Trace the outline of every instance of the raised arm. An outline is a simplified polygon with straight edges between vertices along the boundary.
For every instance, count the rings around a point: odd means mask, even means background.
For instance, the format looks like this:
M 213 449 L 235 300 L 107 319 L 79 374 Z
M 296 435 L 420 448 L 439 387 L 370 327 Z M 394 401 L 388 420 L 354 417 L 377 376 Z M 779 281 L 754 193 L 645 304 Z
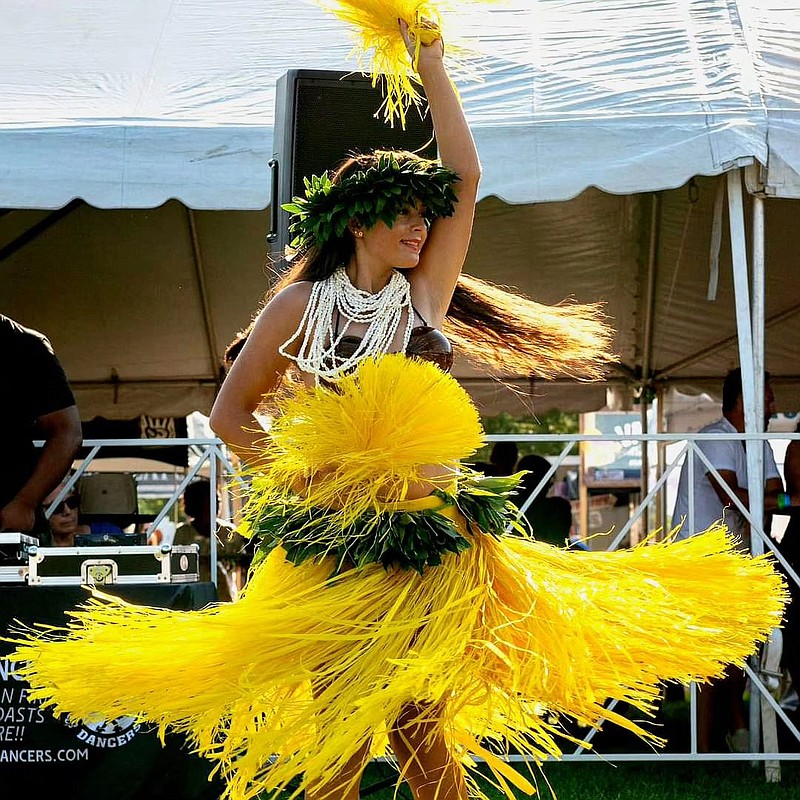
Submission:
M 209 422 L 215 432 L 247 466 L 256 466 L 269 458 L 260 445 L 266 434 L 255 415 L 256 409 L 277 389 L 290 360 L 279 353 L 278 348 L 296 331 L 308 300 L 310 285 L 306 283 L 296 283 L 290 285 L 276 295 L 260 313 L 246 343 L 238 355 L 225 379 L 212 409 Z
M 78 452 L 82 441 L 80 417 L 76 406 L 72 406 L 40 416 L 37 421 L 45 442 L 35 468 L 28 480 L 13 499 L 4 507 L 0 509 L 0 530 L 29 531 L 34 527 L 36 510 L 43 500 L 59 483 L 65 476 Z
M 471 235 L 480 171 L 478 153 L 461 106 L 443 63 L 443 42 L 438 39 L 428 46 L 421 46 L 417 70 L 425 90 L 434 124 L 440 157 L 443 164 L 457 172 L 460 178 L 454 187 L 459 199 L 453 216 L 437 219 L 433 224 L 419 264 L 410 275 L 416 303 L 424 307 L 434 325 L 440 325 L 448 308 L 455 285 L 466 257 Z M 401 32 L 411 53 L 416 44 L 410 39 L 408 26 L 401 21 Z

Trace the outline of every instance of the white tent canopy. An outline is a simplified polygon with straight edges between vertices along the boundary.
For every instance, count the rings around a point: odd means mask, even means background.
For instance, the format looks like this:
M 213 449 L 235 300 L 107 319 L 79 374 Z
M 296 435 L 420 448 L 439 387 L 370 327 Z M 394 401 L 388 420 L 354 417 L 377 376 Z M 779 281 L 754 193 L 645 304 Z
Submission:
M 7 0 L 0 15 L 1 164 L 0 205 L 11 208 L 59 208 L 77 196 L 99 208 L 147 208 L 175 198 L 196 209 L 264 209 L 269 203 L 268 159 L 271 155 L 276 80 L 289 68 L 350 69 L 350 42 L 342 24 L 302 0 L 150 0 L 134 4 L 116 0 L 81 0 L 66 5 L 55 0 Z M 768 166 L 769 193 L 797 192 L 800 166 L 798 39 L 800 13 L 795 0 L 766 5 L 758 0 L 623 0 L 613 3 L 566 0 L 509 0 L 479 14 L 453 21 L 457 33 L 477 34 L 482 81 L 459 82 L 486 171 L 481 192 L 514 203 L 565 200 L 593 185 L 618 194 L 675 187 L 697 174 L 709 175 L 754 159 Z
M 246 323 L 266 288 L 265 243 L 276 80 L 289 68 L 348 69 L 350 44 L 342 27 L 311 4 L 285 0 L 150 0 L 135 4 L 114 0 L 81 0 L 67 6 L 54 0 L 9 0 L 0 14 L 0 209 L 0 311 L 48 333 L 67 367 L 84 415 L 180 414 L 208 408 L 219 379 L 219 353 L 236 329 Z M 766 215 L 767 365 L 779 379 L 778 398 L 786 408 L 800 407 L 800 392 L 780 392 L 799 384 L 795 232 L 800 183 L 800 2 L 792 0 L 762 8 L 759 0 L 623 0 L 613 3 L 558 0 L 511 0 L 455 22 L 468 33 L 480 32 L 481 80 L 457 79 L 483 162 L 482 198 L 467 269 L 477 275 L 522 288 L 547 303 L 571 295 L 582 301 L 605 300 L 617 331 L 621 381 L 634 382 L 645 360 L 656 379 L 704 389 L 738 361 L 726 216 L 715 205 L 723 171 L 750 164 L 750 189 L 770 198 Z M 531 383 L 518 381 L 536 407 L 596 408 L 606 400 L 603 387 Z M 486 409 L 514 408 L 513 395 L 501 393 L 462 363 L 457 372 Z M 715 292 L 712 244 L 723 233 Z

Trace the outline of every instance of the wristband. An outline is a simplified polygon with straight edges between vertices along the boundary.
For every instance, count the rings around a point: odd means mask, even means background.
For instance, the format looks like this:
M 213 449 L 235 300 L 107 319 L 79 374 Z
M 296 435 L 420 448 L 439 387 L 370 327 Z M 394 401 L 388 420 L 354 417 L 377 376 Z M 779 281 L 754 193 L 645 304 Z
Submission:
M 791 497 L 788 493 L 780 492 L 777 496 L 777 509 L 782 510 L 791 506 Z

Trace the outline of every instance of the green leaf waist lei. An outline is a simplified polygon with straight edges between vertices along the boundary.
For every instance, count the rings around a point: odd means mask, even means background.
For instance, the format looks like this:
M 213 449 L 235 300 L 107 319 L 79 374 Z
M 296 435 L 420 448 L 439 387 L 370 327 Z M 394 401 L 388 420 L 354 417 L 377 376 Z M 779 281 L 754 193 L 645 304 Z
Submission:
M 366 228 L 372 228 L 379 220 L 391 227 L 402 209 L 418 200 L 423 204 L 426 221 L 430 224 L 434 219 L 453 215 L 457 199 L 452 183 L 460 179 L 455 172 L 434 161 L 414 157 L 398 158 L 398 154 L 389 151 L 380 153 L 376 165 L 356 172 L 335 184 L 327 174 L 304 179 L 305 197 L 293 197 L 293 202 L 281 205 L 293 218 L 288 230 L 294 237 L 291 243 L 292 248 L 303 250 L 314 244 L 319 246 L 331 239 L 343 236 L 351 220 L 356 219 Z
M 287 560 L 298 566 L 306 560 L 332 556 L 335 560 L 334 574 L 354 566 L 379 563 L 386 569 L 413 569 L 422 574 L 425 567 L 439 566 L 445 553 L 459 554 L 471 546 L 471 541 L 458 530 L 452 519 L 440 512 L 448 506 L 455 506 L 465 519 L 469 538 L 482 533 L 499 537 L 511 529 L 522 535 L 528 535 L 517 518 L 518 512 L 510 498 L 517 486 L 522 473 L 510 476 L 492 477 L 470 472 L 460 478 L 457 490 L 453 495 L 437 490 L 433 493 L 443 501 L 438 508 L 415 511 L 366 513 L 348 528 L 343 529 L 330 522 L 333 512 L 319 508 L 311 513 L 300 509 L 295 497 L 287 496 L 283 502 L 260 506 L 258 518 L 249 520 L 250 531 L 257 542 L 254 567 L 277 546 L 285 548 Z

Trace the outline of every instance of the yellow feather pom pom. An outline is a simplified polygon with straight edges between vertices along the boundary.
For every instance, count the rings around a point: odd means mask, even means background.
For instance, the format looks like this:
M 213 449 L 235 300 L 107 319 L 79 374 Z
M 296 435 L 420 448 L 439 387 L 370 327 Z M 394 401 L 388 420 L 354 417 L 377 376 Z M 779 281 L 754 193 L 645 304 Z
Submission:
M 406 113 L 411 104 L 421 105 L 422 99 L 416 85 L 417 79 L 414 66 L 419 55 L 419 44 L 428 45 L 441 35 L 447 42 L 448 59 L 455 68 L 463 64 L 469 51 L 464 42 L 459 43 L 447 29 L 446 14 L 465 14 L 469 6 L 484 5 L 498 0 L 442 0 L 435 3 L 416 0 L 313 0 L 316 4 L 352 27 L 355 44 L 352 54 L 363 72 L 371 75 L 373 86 L 383 83 L 385 99 L 382 109 L 386 120 L 391 126 L 396 117 L 404 128 Z M 406 21 L 418 48 L 412 63 L 399 30 L 398 19 Z
M 303 498 L 309 509 L 320 508 L 341 509 L 340 524 L 347 525 L 366 511 L 404 499 L 410 483 L 431 480 L 425 471 L 427 465 L 452 464 L 471 455 L 484 441 L 478 412 L 461 385 L 434 365 L 394 353 L 363 361 L 356 372 L 331 386 L 303 389 L 283 403 L 266 445 L 273 460 L 263 475 L 253 481 L 253 496 L 266 502 L 304 484 Z

